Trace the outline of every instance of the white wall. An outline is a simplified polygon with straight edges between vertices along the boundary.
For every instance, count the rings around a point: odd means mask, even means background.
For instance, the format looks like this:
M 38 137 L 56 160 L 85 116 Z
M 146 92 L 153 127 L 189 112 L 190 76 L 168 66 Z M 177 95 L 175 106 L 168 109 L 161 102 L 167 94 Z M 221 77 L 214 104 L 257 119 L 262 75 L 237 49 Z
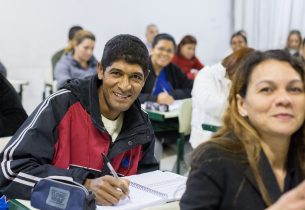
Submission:
M 41 101 L 42 97 L 43 80 L 45 73 L 51 69 L 50 57 L 53 53 L 66 45 L 68 29 L 73 25 L 78 24 L 91 31 L 95 34 L 97 39 L 95 51 L 96 57 L 100 60 L 105 42 L 116 34 L 123 33 L 129 33 L 144 39 L 145 26 L 150 23 L 157 24 L 160 32 L 166 32 L 172 34 L 178 43 L 185 34 L 192 34 L 198 38 L 197 55 L 205 64 L 212 64 L 222 59 L 224 53 L 229 47 L 229 39 L 231 32 L 231 7 L 230 0 L 139 0 L 25 0 L 0 0 L 0 59 L 8 70 L 8 78 L 29 80 L 30 85 L 25 87 L 23 103 L 29 114 Z

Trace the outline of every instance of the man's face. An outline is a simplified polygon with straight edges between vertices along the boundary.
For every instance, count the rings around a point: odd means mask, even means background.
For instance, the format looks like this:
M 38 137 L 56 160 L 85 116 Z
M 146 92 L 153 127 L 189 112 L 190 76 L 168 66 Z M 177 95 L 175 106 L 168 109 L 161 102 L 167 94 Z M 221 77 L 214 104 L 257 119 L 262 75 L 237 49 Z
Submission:
M 103 80 L 103 85 L 101 85 L 98 91 L 99 96 L 100 108 L 101 113 L 107 118 L 112 120 L 116 119 L 121 112 L 128 110 L 133 103 L 137 98 L 140 93 L 145 81 L 143 70 L 141 66 L 137 64 L 129 64 L 122 60 L 112 62 L 112 65 L 107 67 L 106 69 L 102 69 L 101 65 L 99 65 L 98 72 L 98 77 Z

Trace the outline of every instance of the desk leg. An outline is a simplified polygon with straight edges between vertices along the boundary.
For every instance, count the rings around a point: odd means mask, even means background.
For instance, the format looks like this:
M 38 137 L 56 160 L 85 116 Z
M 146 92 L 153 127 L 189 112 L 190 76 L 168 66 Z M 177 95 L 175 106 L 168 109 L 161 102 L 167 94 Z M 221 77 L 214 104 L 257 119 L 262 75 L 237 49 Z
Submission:
M 182 172 L 182 170 L 185 166 L 184 157 L 184 153 L 185 137 L 183 133 L 180 133 L 180 136 L 178 140 L 177 141 L 177 155 L 176 168 L 176 172 L 177 174 L 181 174 Z
M 19 93 L 18 93 L 20 97 L 20 101 L 22 102 L 22 97 L 23 89 L 23 85 L 20 84 L 19 89 Z

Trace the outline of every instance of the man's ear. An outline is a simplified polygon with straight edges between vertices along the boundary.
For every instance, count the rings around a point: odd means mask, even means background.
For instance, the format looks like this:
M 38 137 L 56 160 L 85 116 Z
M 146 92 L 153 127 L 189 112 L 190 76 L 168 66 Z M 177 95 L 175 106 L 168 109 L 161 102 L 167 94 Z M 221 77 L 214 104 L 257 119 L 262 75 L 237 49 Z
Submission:
M 248 115 L 245 103 L 245 99 L 238 94 L 236 96 L 237 101 L 236 99 L 237 103 L 237 108 L 239 113 L 242 117 L 246 117 Z
M 103 68 L 101 64 L 101 63 L 98 62 L 97 71 L 98 76 L 99 80 L 102 80 L 103 79 L 103 75 L 104 71 L 103 73 Z
M 150 70 L 148 68 L 147 73 L 147 74 L 144 79 L 144 84 L 145 84 L 146 81 L 150 73 Z M 144 86 L 144 85 L 143 85 L 143 86 Z

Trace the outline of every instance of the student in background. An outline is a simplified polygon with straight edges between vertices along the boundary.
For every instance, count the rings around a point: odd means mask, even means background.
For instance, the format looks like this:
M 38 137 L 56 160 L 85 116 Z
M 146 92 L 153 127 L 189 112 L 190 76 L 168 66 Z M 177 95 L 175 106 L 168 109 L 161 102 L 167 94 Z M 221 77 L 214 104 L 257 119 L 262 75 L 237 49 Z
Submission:
M 304 65 L 305 67 L 305 39 L 304 37 L 302 44 L 301 53 L 300 54 L 300 58 Z
M 0 74 L 1 74 L 5 77 L 7 77 L 7 71 L 4 65 L 0 62 Z
M 55 67 L 55 79 L 57 83 L 58 88 L 61 88 L 68 79 L 72 79 L 76 78 L 81 79 L 96 73 L 97 66 L 97 62 L 94 56 L 93 57 L 93 52 L 95 44 L 95 36 L 91 32 L 83 30 L 79 30 L 75 35 L 69 47 L 65 48 L 66 52 L 61 58 Z
M 5 77 L 1 74 L 0 75 L 0 137 L 10 136 L 14 134 L 26 119 L 27 115 L 21 103 L 19 95 L 16 92 L 14 88 Z
M 181 210 L 206 209 L 214 210 L 241 209 L 255 210 L 260 209 L 276 210 L 283 209 L 291 209 L 298 210 L 305 209 L 305 182 L 303 182 L 305 171 L 304 163 L 305 159 L 305 142 L 304 129 L 305 109 L 304 70 L 298 61 L 287 53 L 281 50 L 271 50 L 273 51 L 251 53 L 237 70 L 233 79 L 229 99 L 229 106 L 224 118 L 224 124 L 222 128 L 211 140 L 201 145 L 195 150 L 190 173 L 188 178 L 186 190 L 180 202 Z
M 195 54 L 196 49 L 197 41 L 195 37 L 190 35 L 185 35 L 182 39 L 178 45 L 176 54 L 174 56 L 172 62 L 174 64 L 181 68 L 188 78 L 194 80 L 195 77 L 200 69 L 201 69 L 205 66 L 199 61 Z
M 236 33 L 235 33 L 231 36 L 231 40 L 230 43 L 232 51 L 234 52 L 242 48 L 247 47 L 247 37 L 242 34 L 243 33 L 238 32 Z
M 101 63 L 98 67 L 97 74 L 87 78 L 70 80 L 63 88 L 49 97 L 35 110 L 10 141 L 6 149 L 2 151 L 0 158 L 2 169 L 0 173 L 0 192 L 10 198 L 30 199 L 32 188 L 39 178 L 50 176 L 69 176 L 95 194 L 97 204 L 104 205 L 112 205 L 117 203 L 128 194 L 128 181 L 124 179 L 117 179 L 109 175 L 111 173 L 101 157 L 102 152 L 110 159 L 113 167 L 116 172 L 123 175 L 130 175 L 159 169 L 154 156 L 154 133 L 147 114 L 141 110 L 141 104 L 137 99 L 148 74 L 148 52 L 144 43 L 139 39 L 130 35 L 118 35 L 108 41 L 105 46 Z
M 301 32 L 298 30 L 291 30 L 287 38 L 286 46 L 284 50 L 288 52 L 292 55 L 297 57 L 300 56 L 300 51 L 302 43 L 302 39 Z
M 53 72 L 54 72 L 55 67 L 57 63 L 60 59 L 61 58 L 65 51 L 65 49 L 62 49 L 58 51 L 52 56 L 51 60 Z M 76 32 L 83 29 L 81 26 L 73 26 L 69 29 L 68 36 L 68 46 L 70 46 Z
M 245 30 L 241 29 L 242 30 L 239 30 L 235 33 L 237 34 L 241 34 L 245 37 L 247 38 L 247 32 Z
M 154 24 L 149 24 L 148 26 L 147 24 L 145 35 L 146 39 L 145 43 L 147 47 L 148 50 L 150 51 L 152 47 L 152 43 L 154 39 L 154 38 L 159 32 L 158 27 Z
M 250 48 L 243 48 L 236 51 L 222 60 L 222 61 L 214 65 L 210 66 L 206 66 L 203 70 L 199 72 L 194 82 L 192 93 L 192 127 L 191 131 L 190 142 L 193 148 L 196 148 L 199 144 L 208 140 L 212 136 L 213 132 L 208 130 L 203 130 L 202 124 L 219 127 L 222 126 L 222 121 L 223 115 L 227 107 L 228 101 L 228 97 L 231 85 L 231 81 L 236 70 L 236 69 L 245 58 L 254 50 Z
M 193 81 L 187 78 L 180 68 L 172 64 L 171 61 L 174 55 L 175 50 L 176 46 L 174 38 L 168 34 L 164 33 L 162 34 L 158 34 L 153 41 L 149 65 L 150 72 L 143 88 L 140 95 L 140 99 L 141 103 L 148 101 L 152 101 L 161 104 L 165 104 L 169 105 L 173 103 L 177 99 L 183 99 L 191 97 L 191 92 L 193 84 Z

